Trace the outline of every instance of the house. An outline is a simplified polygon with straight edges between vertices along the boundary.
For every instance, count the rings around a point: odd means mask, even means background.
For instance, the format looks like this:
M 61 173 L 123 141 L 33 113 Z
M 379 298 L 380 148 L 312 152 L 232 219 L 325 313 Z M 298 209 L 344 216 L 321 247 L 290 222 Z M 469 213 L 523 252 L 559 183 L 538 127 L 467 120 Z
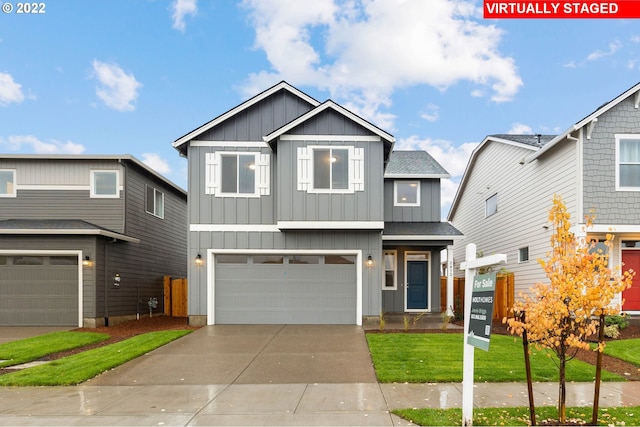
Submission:
M 547 279 L 537 260 L 546 259 L 553 230 L 547 216 L 555 193 L 562 196 L 570 212 L 575 233 L 588 239 L 604 240 L 608 232 L 616 235 L 610 258 L 612 267 L 624 263 L 624 268 L 640 271 L 640 156 L 640 84 L 637 84 L 571 126 L 559 135 L 491 135 L 486 137 L 472 153 L 447 219 L 464 233 L 465 238 L 454 243 L 455 270 L 464 259 L 465 244 L 474 243 L 483 254 L 506 253 L 508 260 L 506 269 L 514 272 L 516 292 L 528 290 L 534 283 L 545 283 Z M 622 293 L 624 312 L 640 313 L 640 275 L 636 275 L 632 288 Z M 589 214 L 596 214 L 593 226 L 586 231 L 584 217 Z
M 281 82 L 177 139 L 172 145 L 188 159 L 189 187 L 189 315 L 191 324 L 362 324 L 363 319 L 376 318 L 384 311 L 417 312 L 440 311 L 439 252 L 461 235 L 451 225 L 440 221 L 440 180 L 449 174 L 426 152 L 393 152 L 393 136 L 330 100 L 320 102 L 285 82 Z
M 149 302 L 158 301 L 154 312 L 163 311 L 163 275 L 186 277 L 187 221 L 187 196 L 185 191 L 131 156 L 87 155 L 4 155 L 0 156 L 0 326 L 103 326 L 134 318 L 139 314 L 149 313 Z

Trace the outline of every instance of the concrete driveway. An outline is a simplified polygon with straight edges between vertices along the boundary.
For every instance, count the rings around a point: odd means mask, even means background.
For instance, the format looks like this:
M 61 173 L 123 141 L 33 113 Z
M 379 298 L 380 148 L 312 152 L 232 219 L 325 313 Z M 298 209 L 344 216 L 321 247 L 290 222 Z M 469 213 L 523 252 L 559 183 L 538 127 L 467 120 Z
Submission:
M 217 325 L 204 327 L 182 338 L 88 381 L 85 385 L 177 385 L 244 384 L 290 384 L 377 383 L 375 374 L 362 327 L 347 325 Z

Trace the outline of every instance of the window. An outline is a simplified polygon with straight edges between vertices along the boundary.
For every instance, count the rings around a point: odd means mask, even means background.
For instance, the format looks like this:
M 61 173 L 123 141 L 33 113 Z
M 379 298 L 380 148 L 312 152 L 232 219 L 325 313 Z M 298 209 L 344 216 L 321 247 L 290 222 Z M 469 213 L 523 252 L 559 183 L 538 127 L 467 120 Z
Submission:
M 253 258 L 253 264 L 283 264 L 284 257 L 280 255 L 254 255 Z
M 304 255 L 302 256 L 290 256 L 289 259 L 289 264 L 319 264 L 319 256 L 308 256 Z
M 355 256 L 341 255 L 325 255 L 325 264 L 355 264 Z
M 298 159 L 297 166 L 297 190 L 312 193 L 353 193 L 357 191 L 364 191 L 364 149 L 351 146 L 307 146 L 297 148 Z
M 164 218 L 164 194 L 158 190 L 154 188 L 147 185 L 146 188 L 146 207 L 145 205 L 146 212 L 156 216 L 160 218 Z
M 0 197 L 16 197 L 16 178 L 15 180 L 16 170 L 0 170 Z
M 393 250 L 394 251 L 384 251 L 384 268 L 385 274 L 383 280 L 383 289 L 389 290 L 393 290 L 397 289 L 397 251 Z
M 640 191 L 640 135 L 616 135 L 616 190 L 629 191 Z
M 497 213 L 498 204 L 498 200 L 497 193 L 486 199 L 485 204 L 485 217 L 488 217 L 496 213 Z
M 214 195 L 218 197 L 257 197 L 270 194 L 270 171 L 269 167 L 270 158 L 269 154 L 228 152 L 206 153 L 206 184 L 205 193 Z
M 42 256 L 14 256 L 13 259 L 13 265 L 44 265 L 44 257 Z
M 119 176 L 118 171 L 91 171 L 91 188 L 90 195 L 94 198 L 119 198 Z
M 420 206 L 420 181 L 394 181 L 394 206 Z
M 521 263 L 528 261 L 529 261 L 529 247 L 518 248 L 518 262 Z
M 78 257 L 76 256 L 51 256 L 49 259 L 49 264 L 53 266 L 59 266 L 78 265 Z
M 219 264 L 247 264 L 248 259 L 247 255 L 225 254 L 220 254 L 215 256 L 216 262 Z

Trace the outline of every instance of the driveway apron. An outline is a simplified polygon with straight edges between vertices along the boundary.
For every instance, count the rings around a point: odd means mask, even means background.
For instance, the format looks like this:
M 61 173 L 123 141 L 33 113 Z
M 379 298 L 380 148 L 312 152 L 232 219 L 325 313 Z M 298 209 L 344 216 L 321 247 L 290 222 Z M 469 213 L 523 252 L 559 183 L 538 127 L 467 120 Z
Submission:
M 343 325 L 214 325 L 201 328 L 182 338 L 88 381 L 85 385 L 177 385 L 244 384 L 300 384 L 377 383 L 363 329 L 359 326 Z

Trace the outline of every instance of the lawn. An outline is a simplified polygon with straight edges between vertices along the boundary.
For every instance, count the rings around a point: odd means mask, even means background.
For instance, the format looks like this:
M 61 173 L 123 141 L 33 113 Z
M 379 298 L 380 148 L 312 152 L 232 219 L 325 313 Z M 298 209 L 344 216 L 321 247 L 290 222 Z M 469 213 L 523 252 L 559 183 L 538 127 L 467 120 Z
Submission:
M 153 332 L 138 335 L 123 341 L 90 350 L 56 360 L 49 363 L 0 376 L 0 386 L 46 386 L 73 385 L 81 383 L 99 374 L 122 364 L 166 344 L 191 332 L 191 330 L 169 330 Z
M 637 350 L 640 348 L 640 337 L 635 339 L 629 339 L 607 342 L 604 353 L 611 356 L 621 359 L 634 365 L 640 367 L 640 351 Z
M 430 382 L 462 382 L 463 348 L 463 334 L 420 334 L 392 333 L 386 334 L 369 333 L 367 339 L 378 379 L 382 383 L 401 382 L 419 383 Z M 475 349 L 475 381 L 504 382 L 517 382 L 526 381 L 522 343 L 518 338 L 502 335 L 492 335 L 489 352 Z M 533 381 L 558 381 L 558 369 L 553 359 L 543 350 L 539 351 L 532 347 L 531 361 Z M 595 376 L 595 368 L 591 365 L 578 360 L 572 360 L 567 366 L 567 381 L 593 381 Z M 623 381 L 623 378 L 607 371 L 602 372 L 602 381 Z
M 516 408 L 475 408 L 473 415 L 473 426 L 505 425 L 510 426 L 524 426 L 529 425 L 529 407 L 518 407 Z M 462 412 L 460 408 L 450 409 L 406 409 L 392 411 L 396 414 L 419 425 L 428 426 L 453 426 L 462 424 Z M 640 425 L 640 407 L 600 408 L 598 416 L 598 424 L 611 426 L 618 425 Z M 567 419 L 574 419 L 590 422 L 592 415 L 592 407 L 568 407 L 567 412 Z M 557 419 L 557 407 L 536 407 L 536 418 L 538 422 L 547 419 Z
M 55 353 L 85 346 L 103 341 L 109 338 L 109 335 L 105 334 L 90 332 L 82 332 L 60 331 L 6 343 L 0 345 L 0 368 L 26 363 L 38 359 L 47 355 Z

